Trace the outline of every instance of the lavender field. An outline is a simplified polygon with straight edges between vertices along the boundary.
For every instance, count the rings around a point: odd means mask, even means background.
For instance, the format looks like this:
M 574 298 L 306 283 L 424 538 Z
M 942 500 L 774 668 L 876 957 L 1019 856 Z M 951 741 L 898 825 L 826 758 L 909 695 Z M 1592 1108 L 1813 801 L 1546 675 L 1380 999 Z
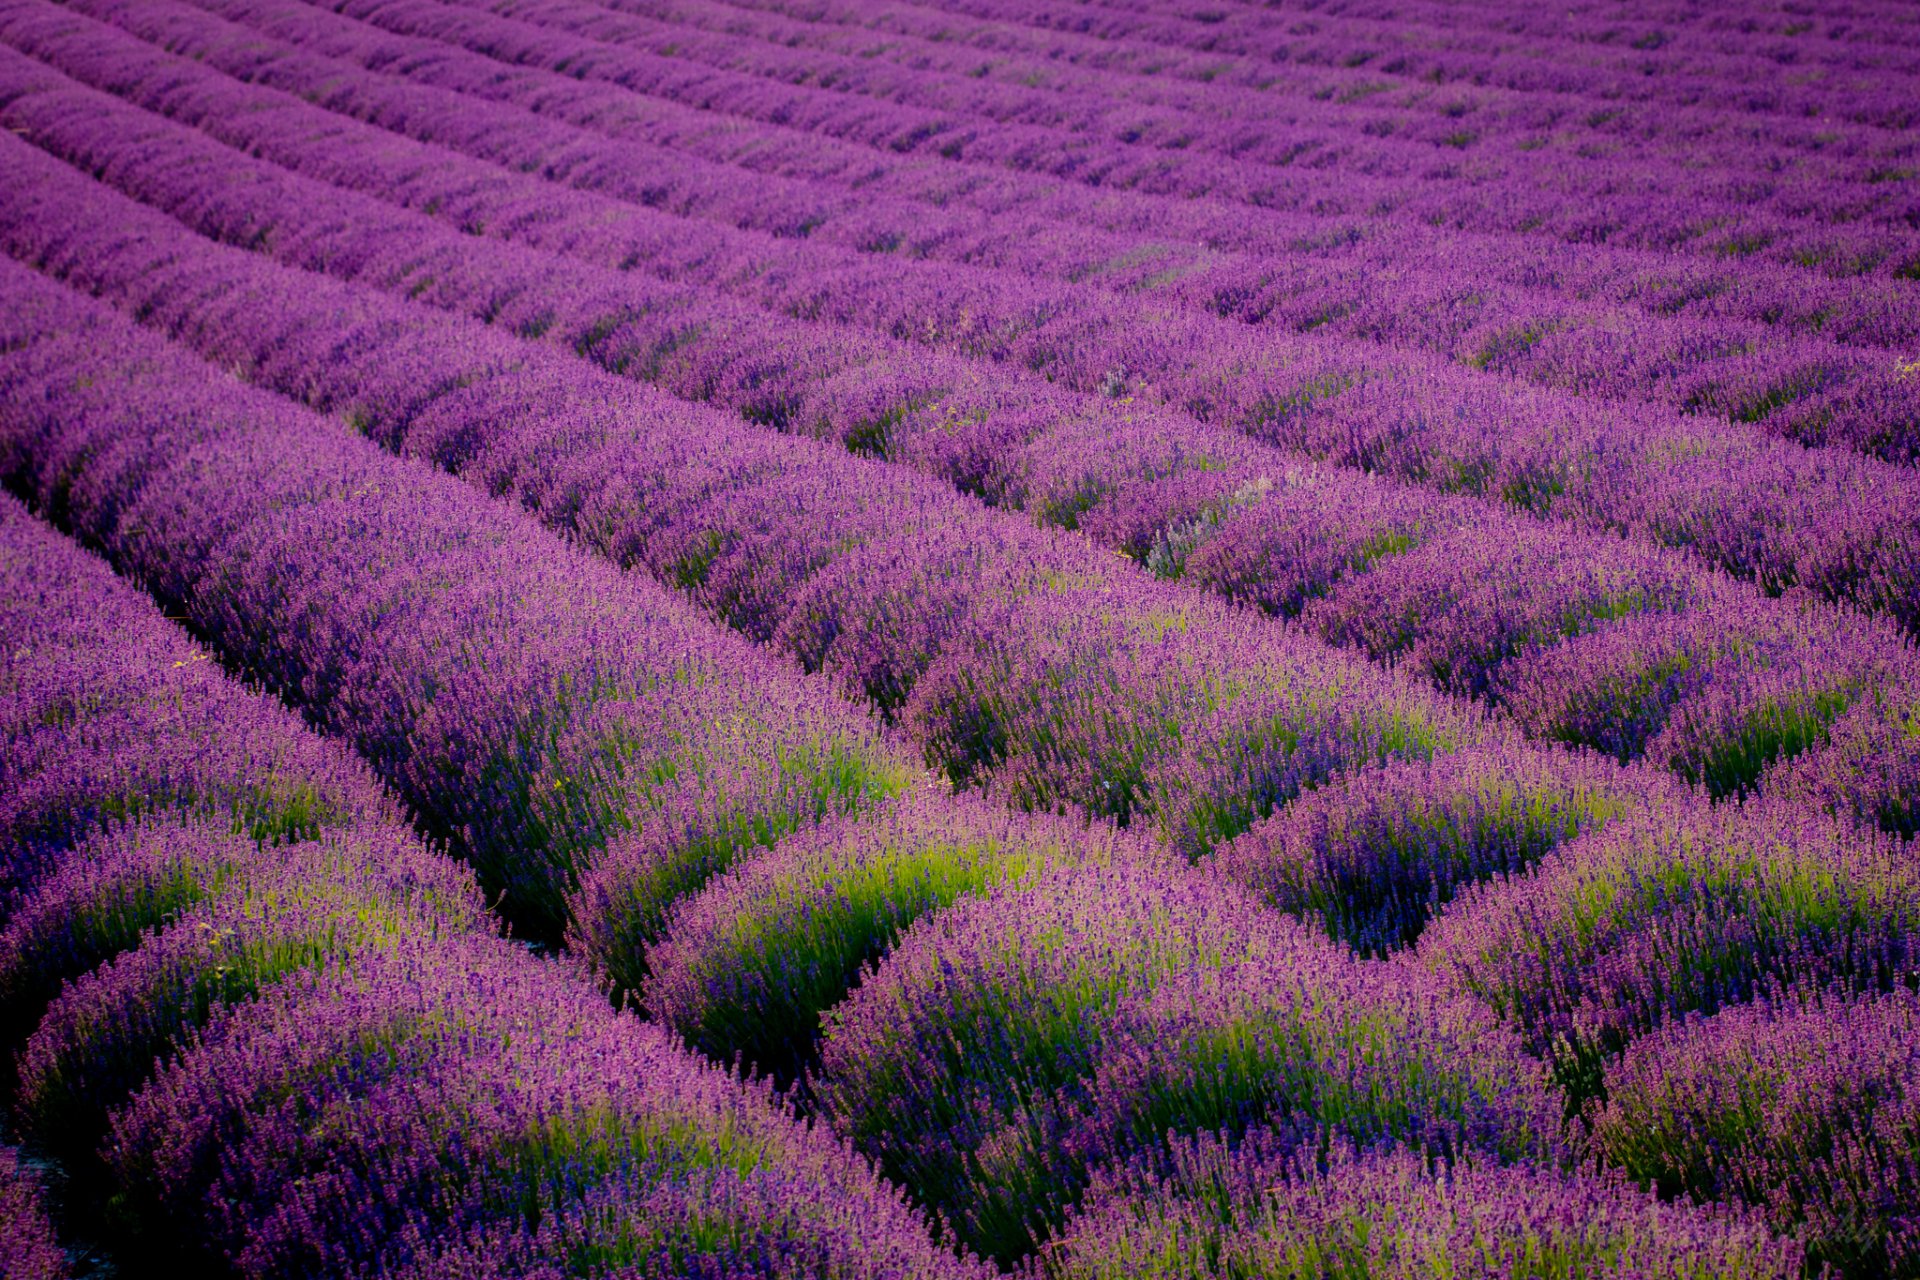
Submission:
M 1920 61 L 1913 0 L 59 0 L 0 0 L 0 1208 L 0 1275 L 38 1280 L 189 1275 L 427 1280 L 1186 1280 L 1920 1280 Z

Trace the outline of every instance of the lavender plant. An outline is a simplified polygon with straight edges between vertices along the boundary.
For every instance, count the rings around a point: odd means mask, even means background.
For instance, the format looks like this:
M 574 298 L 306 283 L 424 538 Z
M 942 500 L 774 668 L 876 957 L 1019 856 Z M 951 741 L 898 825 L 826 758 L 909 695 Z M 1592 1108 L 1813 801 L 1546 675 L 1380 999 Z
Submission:
M 1414 1151 L 1337 1149 L 1326 1162 L 1303 1157 L 1292 1144 L 1261 1133 L 1236 1146 L 1207 1135 L 1177 1143 L 1165 1163 L 1108 1170 L 1034 1273 L 1060 1277 L 1278 1277 L 1303 1275 L 1408 1279 L 1440 1273 L 1464 1278 L 1656 1276 L 1676 1280 L 1800 1276 L 1803 1253 L 1789 1241 L 1774 1238 L 1750 1214 L 1664 1203 L 1620 1180 L 1496 1165 L 1471 1157 L 1439 1164 Z

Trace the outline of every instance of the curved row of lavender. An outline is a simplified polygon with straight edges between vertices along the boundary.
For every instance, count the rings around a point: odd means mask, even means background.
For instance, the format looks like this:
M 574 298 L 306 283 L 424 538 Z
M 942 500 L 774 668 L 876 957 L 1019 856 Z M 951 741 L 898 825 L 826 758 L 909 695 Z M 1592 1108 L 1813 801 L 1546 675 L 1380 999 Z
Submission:
M 57 781 L 74 820 L 57 833 L 24 807 L 6 829 L 10 877 L 0 938 L 0 994 L 15 1120 L 29 1143 L 61 1159 L 68 1223 L 147 1251 L 174 1248 L 180 1267 L 225 1263 L 245 1275 L 454 1274 L 477 1235 L 535 1268 L 592 1249 L 636 1275 L 792 1274 L 771 1258 L 809 1257 L 831 1275 L 973 1275 L 862 1162 L 759 1091 L 691 1056 L 658 1029 L 614 1008 L 567 967 L 494 937 L 471 873 L 412 835 L 387 792 L 339 744 L 321 739 L 273 699 L 235 683 L 145 596 L 7 499 L 0 499 L 8 735 L 0 767 L 13 787 Z M 7 1273 L 49 1278 L 68 1274 L 44 1217 L 27 1213 L 30 1186 L 11 1151 L 0 1168 Z M 143 505 L 132 489 L 123 495 L 130 520 Z
M 561 543 L 522 515 L 287 403 L 241 387 L 78 295 L 7 263 L 7 474 L 186 616 L 237 664 L 348 740 L 405 802 L 424 831 L 451 844 L 524 933 L 556 938 L 572 915 L 570 904 L 611 844 L 636 897 L 663 904 L 739 854 L 797 826 L 930 784 L 866 714 L 713 626 L 675 597 Z M 144 403 L 122 393 L 145 385 L 156 397 Z
M 1056 737 L 1083 731 L 1062 722 L 1060 708 L 1030 708 L 1037 675 L 1007 655 L 1010 632 L 1046 645 L 1085 629 L 1076 617 L 1087 605 L 1049 591 L 1049 609 L 1037 610 L 1032 585 L 1016 586 L 1017 617 L 974 600 L 971 623 L 984 633 L 975 647 L 944 593 L 925 602 L 939 612 L 910 626 L 906 636 L 878 636 L 882 646 L 913 645 L 907 654 L 846 649 L 858 637 L 847 635 L 847 609 L 873 619 L 874 593 L 898 589 L 888 581 L 836 581 L 834 558 L 855 549 L 866 564 L 879 549 L 850 541 L 853 528 L 881 538 L 876 521 L 898 521 L 899 509 L 875 502 L 878 494 L 903 487 L 923 521 L 957 524 L 947 534 L 975 560 L 988 544 L 1028 565 L 1017 574 L 1030 580 L 1041 564 L 1107 584 L 1100 599 L 1130 599 L 1129 613 L 1173 612 L 1207 618 L 1216 644 L 1190 640 L 1177 660 L 1191 682 L 1205 672 L 1240 671 L 1235 683 L 1255 682 L 1262 663 L 1327 668 L 1327 658 L 1297 644 L 1275 649 L 1268 635 L 1216 613 L 1191 614 L 1192 603 L 1117 576 L 1055 542 L 1050 553 L 1006 522 L 998 522 L 871 464 L 848 464 L 801 445 L 743 444 L 709 415 L 677 413 L 692 439 L 671 444 L 657 427 L 640 457 L 626 441 L 598 467 L 585 461 L 585 432 L 572 427 L 565 447 L 573 465 L 624 477 L 656 470 L 652 450 L 677 458 L 686 449 L 786 458 L 798 473 L 785 487 L 858 495 L 858 522 L 796 527 L 790 517 L 769 524 L 768 494 L 744 510 L 712 492 L 713 480 L 701 473 L 698 510 L 658 490 L 649 494 L 654 512 L 637 529 L 613 508 L 593 517 L 588 540 L 623 558 L 635 555 L 664 578 L 693 586 L 727 621 L 757 637 L 779 639 L 810 663 L 849 662 L 863 691 L 884 706 L 897 706 L 924 748 L 957 779 L 989 767 L 1003 791 L 1026 804 L 1065 802 L 1124 815 L 1139 807 L 1154 811 L 1180 844 L 1197 851 L 1241 829 L 1299 786 L 1351 761 L 1354 745 L 1342 745 L 1340 728 L 1313 753 L 1297 743 L 1303 715 L 1319 714 L 1296 706 L 1287 735 L 1266 745 L 1230 744 L 1237 755 L 1260 749 L 1269 758 L 1221 762 L 1214 730 L 1164 700 L 1180 691 L 1151 694 L 1163 709 L 1143 712 L 1174 723 L 1133 725 L 1119 742 L 1083 739 L 1064 760 Z M 1868 692 L 1847 720 L 1879 723 L 1898 710 L 1907 652 L 1901 641 L 1783 610 L 1773 614 L 1707 578 L 1697 578 L 1701 595 L 1723 592 L 1719 607 L 1679 617 L 1679 627 L 1652 617 L 1677 650 L 1654 659 L 1689 668 L 1689 678 L 1670 680 L 1643 714 L 1674 722 L 1663 738 L 1647 730 L 1623 746 L 1610 723 L 1572 737 L 1632 757 L 1651 739 L 1670 764 L 1720 793 L 1751 787 L 1771 760 L 1818 742 L 1828 722 Z M 306 393 L 406 448 L 419 407 L 410 402 L 423 358 L 436 365 L 432 377 L 460 390 L 459 402 L 430 410 L 460 415 L 461 455 L 432 454 L 461 471 L 488 453 L 470 439 L 476 417 L 495 428 L 528 401 L 530 371 L 513 346 L 455 325 L 440 325 L 457 339 L 360 362 L 333 387 L 315 388 L 304 368 L 332 346 L 350 340 L 341 333 L 315 332 L 304 310 L 319 284 L 287 286 L 285 274 L 211 249 L 201 249 L 240 324 L 219 327 L 202 308 L 178 320 L 201 348 L 227 360 L 245 360 L 283 389 Z M 42 203 L 20 232 L 60 269 L 96 288 L 136 289 L 127 299 L 150 318 L 167 314 L 155 305 L 172 286 L 127 253 L 127 217 L 49 213 Z M 1412 738 L 1376 729 L 1372 751 L 1421 755 L 1460 736 L 1417 726 L 1448 714 L 1439 704 L 1394 710 L 1405 699 L 1376 684 L 1371 699 L 1386 699 L 1388 722 L 1413 718 Z M 560 525 L 581 533 L 578 496 L 555 497 L 554 480 L 518 470 L 511 483 Z M 1841 787 L 1834 804 L 1879 810 L 1895 826 L 1904 820 L 1902 783 L 1897 778 Z M 1432 629 L 1474 646 L 1489 641 L 1485 610 L 1513 603 L 1499 597 L 1474 601 Z M 584 371 L 547 361 L 541 368 L 569 400 L 616 394 Z M 1153 778 L 1142 773 L 1149 735 L 1192 741 L 1185 758 Z M 398 326 L 401 312 L 352 294 L 330 293 L 340 308 Z M 1545 590 L 1533 597 L 1549 628 L 1580 628 L 1566 601 Z M 1445 558 L 1431 552 L 1400 557 L 1396 567 L 1412 570 L 1398 590 L 1432 593 L 1432 581 L 1414 575 Z M 1525 614 L 1509 614 L 1507 635 L 1492 633 L 1495 659 L 1528 644 Z M 1603 576 L 1593 613 L 1635 604 L 1635 587 L 1609 584 Z M 110 225 L 118 260 L 104 265 L 88 259 L 85 237 Z M 149 219 L 176 264 L 195 242 L 159 220 Z M 1581 683 L 1567 690 L 1564 679 L 1546 684 L 1550 711 L 1578 705 Z M 810 574 L 832 581 L 838 619 L 822 618 Z M 1473 571 L 1485 571 L 1485 556 L 1466 558 L 1460 541 L 1439 544 Z M 488 487 L 498 489 L 509 457 L 485 457 Z M 1088 673 L 1089 682 L 1139 679 L 1135 669 Z M 990 664 L 1004 694 L 979 690 L 982 662 Z M 1364 702 L 1352 674 L 1323 676 Z M 982 714 L 993 714 L 998 740 L 980 744 Z M 1710 642 L 1728 656 L 1724 665 L 1702 659 L 1699 650 Z M 270 307 L 287 317 L 289 329 L 260 323 Z M 437 451 L 448 427 L 430 426 L 426 448 Z M 748 469 L 741 482 L 763 491 L 769 477 Z M 505 396 L 489 369 L 513 370 Z M 1745 615 L 1750 639 L 1743 645 L 1730 624 Z M 39 184 L 43 203 L 61 183 L 56 174 Z M 920 564 L 912 569 L 925 582 L 946 572 Z M 935 636 L 958 632 L 943 660 Z M 1172 811 L 1163 797 L 1185 790 L 1181 811 Z M 622 511 L 637 498 L 621 493 L 610 499 Z M 1013 718 L 1023 714 L 1042 718 L 1030 729 Z M 1522 669 L 1537 669 L 1550 655 L 1537 654 Z M 697 547 L 697 570 L 688 564 L 687 547 Z M 1646 577 L 1678 572 L 1655 564 Z M 818 652 L 822 637 L 841 651 Z M 239 293 L 241 278 L 262 283 Z M 1356 583 L 1378 588 L 1377 574 Z M 982 568 L 1004 579 L 990 559 Z M 902 535 L 885 531 L 888 548 Z M 656 411 L 659 401 L 633 401 Z
M 20 1058 L 20 1114 L 32 1137 L 66 1156 L 75 1175 L 117 1188 L 115 1229 L 176 1232 L 185 1246 L 225 1252 L 245 1275 L 339 1274 L 353 1268 L 403 1275 L 646 1274 L 965 1275 L 859 1167 L 718 1072 L 696 1068 L 549 964 L 484 936 L 471 882 L 400 828 L 381 789 L 271 702 L 226 682 L 187 637 L 80 551 L 39 529 L 10 501 L 0 512 L 9 552 L 9 634 L 33 640 L 10 671 L 39 750 L 6 757 L 30 770 L 62 752 L 93 758 L 88 723 L 161 702 L 282 762 L 266 802 L 257 769 L 201 758 L 197 786 L 98 769 L 93 781 L 132 817 L 97 827 L 56 852 L 41 846 L 44 874 L 18 886 L 4 939 L 9 1014 L 27 1019 L 47 1008 Z M 1680 1259 L 1702 1276 L 1782 1269 L 1794 1256 L 1740 1220 L 1671 1213 L 1660 1239 L 1634 1241 L 1636 1257 Z M 1278 929 L 1263 946 L 1324 948 L 1193 883 L 1173 899 L 1216 918 L 1209 928 Z M 1493 1142 L 1536 1151 L 1553 1117 L 1508 1099 L 1477 1119 Z M 1648 1233 L 1633 1197 L 1593 1184 L 1573 1193 L 1559 1219 L 1560 1247 L 1579 1256 L 1572 1211 L 1617 1204 L 1625 1239 Z M 1165 895 L 1168 869 L 1103 872 L 1106 885 Z M 1293 971 L 1315 983 L 1341 980 L 1335 954 Z M 213 999 L 182 984 L 182 968 L 219 988 Z M 47 980 L 65 973 L 78 979 L 47 999 Z M 268 802 L 281 823 L 263 828 L 257 815 Z M 1488 1186 L 1482 1197 L 1496 1204 L 1512 1188 Z M 97 1168 L 86 1144 L 104 1134 Z
M 1527 731 L 1632 758 L 1645 752 L 1719 794 L 1751 789 L 1771 762 L 1824 742 L 1836 717 L 1846 720 L 1842 738 L 1876 735 L 1905 715 L 1908 655 L 1901 639 L 1839 616 L 1766 605 L 1680 561 L 1655 555 L 1636 564 L 1609 537 L 1552 535 L 1459 502 L 1431 502 L 1369 482 L 1358 488 L 1390 509 L 1330 521 L 1318 510 L 1340 490 L 1337 477 L 1270 498 L 1266 474 L 1283 460 L 1241 457 L 1238 468 L 1213 464 L 1202 476 L 1143 476 L 1158 493 L 1128 491 L 1082 522 L 1136 546 L 1166 517 L 1166 499 L 1219 502 L 1227 484 L 1229 520 L 1208 509 L 1192 525 L 1158 533 L 1145 558 L 1194 570 L 1187 576 L 1286 613 L 1328 590 L 1305 614 L 1313 630 L 1429 675 L 1444 688 L 1492 694 Z M 426 296 L 509 324 L 497 296 L 512 278 L 527 326 L 595 348 L 598 359 L 622 367 L 649 338 L 640 299 L 620 298 L 618 282 L 544 269 L 533 287 L 512 254 L 479 257 L 424 225 L 395 220 L 399 260 L 363 240 L 380 210 L 292 185 L 278 201 L 262 201 L 260 187 L 209 208 L 190 167 L 224 163 L 194 151 L 191 135 L 145 134 L 94 101 L 82 117 L 56 86 L 14 99 L 14 118 L 33 121 L 42 144 L 60 146 L 59 120 L 80 119 L 117 141 L 67 142 L 69 153 L 224 237 L 253 244 L 270 229 L 276 254 L 418 295 L 422 244 L 446 243 L 447 260 Z M 1910 823 L 1910 764 L 1896 751 L 1887 776 L 1830 784 L 1859 753 L 1842 746 L 1802 785 L 1827 797 L 1897 828 Z M 683 393 L 732 386 L 707 397 L 763 409 L 783 388 L 675 360 L 679 375 L 660 379 Z M 1088 476 L 1032 474 L 1047 456 L 1023 479 L 1053 486 L 1026 501 L 1054 519 L 1073 518 Z M 1640 693 L 1615 706 L 1593 683 L 1621 677 L 1595 649 L 1645 654 Z M 684 325 L 707 326 L 677 312 L 651 322 L 683 358 L 727 344 L 711 333 L 683 341 Z M 728 619 L 764 638 L 789 624 L 761 599 Z M 35 215 L 20 242 L 28 254 L 47 255 L 46 227 L 97 221 Z M 797 334 L 777 323 L 756 344 L 817 351 L 826 335 Z M 172 89 L 195 72 L 157 54 L 152 74 Z M 588 302 L 577 319 L 549 310 L 612 292 L 623 309 L 608 317 L 609 301 Z M 251 327 L 241 333 L 259 364 L 272 340 Z M 305 152 L 356 167 L 334 140 Z M 360 234 L 343 256 L 335 232 L 349 215 Z M 1030 442 L 1026 457 L 1063 451 L 1055 437 Z M 202 114 L 225 120 L 236 113 L 217 99 Z M 791 570 L 772 589 L 799 593 Z M 92 288 L 107 287 L 105 278 L 82 265 Z M 258 112 L 248 112 L 252 137 L 263 136 Z M 121 62 L 118 76 L 135 75 L 140 64 Z M 275 170 L 260 169 L 262 188 L 275 183 Z M 227 341 L 200 328 L 201 343 Z M 1570 634 L 1569 653 L 1549 651 Z M 1108 439 L 1111 458 L 1127 443 Z
M 962 0 L 955 12 L 1030 24 L 1049 34 L 1082 31 L 1132 46 L 1121 53 L 1144 75 L 1172 66 L 1204 80 L 1243 59 L 1295 64 L 1322 74 L 1342 67 L 1364 82 L 1425 81 L 1457 90 L 1440 104 L 1477 106 L 1474 90 L 1499 89 L 1618 108 L 1627 124 L 1694 105 L 1735 126 L 1779 130 L 1799 146 L 1818 145 L 1808 114 L 1889 127 L 1899 125 L 1911 105 L 1887 94 L 1877 72 L 1914 70 L 1912 18 L 1903 10 L 1868 4 L 1829 4 L 1814 15 L 1763 6 L 1684 15 L 1672 9 L 1624 11 L 1620 6 L 1580 5 L 1550 14 L 1504 6 L 1372 5 L 1319 14 L 1313 23 L 1289 22 L 1246 5 L 1152 11 L 1107 3 L 1065 11 L 1013 0 Z M 1769 78 L 1764 70 L 1803 61 L 1812 69 L 1849 75 L 1842 83 L 1824 75 L 1816 82 Z
M 1536 1063 L 1476 1006 L 1413 970 L 1356 962 L 1216 883 L 1137 856 L 1060 869 L 1037 882 L 928 918 L 834 1021 L 815 1091 L 825 1112 L 879 1155 L 971 1241 L 1002 1256 L 1018 1255 L 1059 1215 L 1092 1169 L 1153 1150 L 1163 1125 L 1196 1129 L 1283 1117 L 1300 1137 L 1398 1138 L 1439 1154 L 1484 1149 L 1494 1158 L 1566 1159 L 1558 1133 L 1561 1105 L 1547 1090 Z M 131 389 L 130 375 L 170 387 L 154 368 L 164 350 L 76 298 L 62 324 L 57 294 L 27 278 L 14 296 L 26 324 L 44 336 L 42 396 L 77 375 L 102 402 L 94 430 L 112 431 L 114 399 Z M 1704 1248 L 1725 1275 L 1783 1255 L 1744 1228 L 1687 1219 L 1676 1249 Z M 1000 988 L 968 1036 L 946 1029 L 958 1059 L 926 1061 L 916 1020 L 947 1021 L 976 1003 L 954 981 L 954 974 Z M 28 1065 L 48 1075 L 73 1057 L 73 1035 L 43 1035 Z M 68 400 L 43 417 L 43 449 L 75 446 L 57 433 L 85 420 Z M 954 1073 L 975 1074 L 993 1089 L 952 1115 Z M 937 1005 L 921 1005 L 913 967 L 925 957 L 938 964 Z M 912 1157 L 888 1149 L 888 1140 L 926 1130 L 931 1118 L 941 1123 Z M 1565 1213 L 1589 1212 L 1593 1195 L 1610 1203 L 1620 1192 L 1591 1187 L 1571 1193 Z M 1074 939 L 1075 948 L 1003 949 L 1037 928 L 1041 937 Z M 484 1231 L 469 1259 L 519 1257 Z M 952 838 L 951 814 L 922 815 L 922 828 Z M 1220 1035 L 1244 1047 L 1223 1063 L 1206 1045 Z M 965 941 L 975 927 L 991 945 L 970 965 Z M 806 972 L 789 953 L 790 969 L 766 974 L 775 987 Z M 936 875 L 956 870 L 938 851 L 919 855 Z M 1046 1065 L 1038 1085 L 1010 1067 L 1016 1062 Z M 242 1087 L 237 1065 L 214 1092 L 224 1098 Z M 1037 1052 L 1008 1045 L 1009 1036 L 1037 1037 Z M 1070 996 L 1079 1013 L 1062 1021 L 1056 1002 Z M 84 453 L 74 490 L 91 489 Z M 122 355 L 120 371 L 97 354 L 103 346 Z M 35 405 L 30 380 L 12 411 Z M 1075 927 L 1057 928 L 1047 912 L 1065 911 Z M 1591 1248 L 1561 1229 L 1563 1249 Z M 1623 1233 L 1645 1229 L 1623 1208 Z M 874 1026 L 891 1029 L 881 1044 L 866 1041 Z M 831 861 L 829 875 L 849 870 L 844 855 Z M 1033 1014 L 1009 1023 L 1007 1004 Z M 122 431 L 138 431 L 141 418 L 127 414 Z M 181 396 L 197 379 L 187 370 Z
M 1397 92 L 1388 76 L 1430 75 L 1410 60 L 1378 65 L 1379 46 L 1340 49 L 1328 38 L 1364 14 L 1354 7 L 1322 15 L 1312 31 L 1297 23 L 1278 47 L 1229 51 L 1228 9 L 1180 15 L 1141 34 L 1156 19 L 1135 9 L 1098 15 L 1089 6 L 1064 19 L 1050 7 L 978 2 L 926 9 L 906 3 L 830 4 L 761 0 L 728 9 L 660 0 L 619 0 L 608 7 L 623 13 L 683 21 L 702 29 L 774 34 L 785 43 L 1019 85 L 1166 106 L 1218 116 L 1266 108 L 1277 121 L 1332 130 L 1392 121 L 1393 128 L 1358 129 L 1367 138 L 1395 137 L 1458 146 L 1447 133 L 1516 142 L 1551 124 L 1644 139 L 1650 147 L 1696 146 L 1706 155 L 1738 157 L 1756 140 L 1805 153 L 1819 174 L 1823 157 L 1859 157 L 1883 133 L 1839 121 L 1831 98 L 1820 103 L 1829 115 L 1826 132 L 1760 107 L 1754 119 L 1660 96 L 1676 86 L 1671 58 L 1697 30 L 1662 30 L 1658 13 L 1637 18 L 1658 35 L 1654 42 L 1623 43 L 1621 27 L 1595 23 L 1573 38 L 1600 41 L 1580 53 L 1590 59 L 1609 55 L 1608 43 L 1636 62 L 1631 95 L 1574 84 L 1577 74 L 1519 91 L 1498 82 L 1517 65 L 1483 59 L 1469 84 L 1451 92 Z M 1912 77 L 1920 62 L 1858 16 L 1836 14 L 1823 32 L 1804 22 L 1797 46 L 1781 39 L 1774 47 L 1812 70 Z M 1574 22 L 1539 22 L 1527 13 L 1493 11 L 1502 30 L 1544 37 L 1506 50 L 1519 59 L 1568 53 Z M 1395 9 L 1409 24 L 1437 25 L 1457 36 L 1489 13 L 1441 7 Z M 1880 126 L 1898 126 L 1905 103 L 1887 91 Z M 1655 47 L 1667 65 L 1654 85 L 1643 84 Z M 1290 78 L 1257 64 L 1262 57 L 1305 73 Z M 1386 27 L 1374 36 L 1405 39 L 1407 28 Z M 1750 14 L 1730 18 L 1752 34 L 1757 20 Z M 1615 110 L 1603 120 L 1577 117 L 1605 106 Z M 1249 23 L 1266 21 L 1254 8 L 1240 16 Z M 753 14 L 779 14 L 793 21 L 754 20 Z M 1327 103 L 1359 110 L 1337 115 Z M 1879 81 L 1889 90 L 1901 79 Z

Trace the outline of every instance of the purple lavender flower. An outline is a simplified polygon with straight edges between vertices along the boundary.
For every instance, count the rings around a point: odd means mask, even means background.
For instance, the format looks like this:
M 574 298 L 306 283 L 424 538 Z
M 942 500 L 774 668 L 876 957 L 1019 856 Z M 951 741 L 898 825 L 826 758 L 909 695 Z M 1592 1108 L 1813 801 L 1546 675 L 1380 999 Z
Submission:
M 1761 789 L 1771 796 L 1810 802 L 1840 817 L 1851 817 L 1910 838 L 1920 829 L 1920 722 L 1904 690 L 1874 690 L 1828 727 L 1826 744 L 1805 754 L 1776 762 L 1766 776 Z
M 12 639 L 0 658 L 0 779 L 6 783 L 0 799 L 0 891 L 17 895 L 64 858 L 65 848 L 103 825 L 179 815 L 224 823 L 253 842 L 312 836 L 327 826 L 395 820 L 394 802 L 349 753 L 312 735 L 280 704 L 227 680 L 207 652 L 155 614 L 150 604 L 128 591 L 94 558 L 80 554 L 9 499 L 0 499 L 0 538 L 8 552 L 0 568 L 0 625 Z
M 466 870 L 400 835 L 343 833 L 282 849 L 239 870 L 213 894 L 128 950 L 64 987 L 20 1054 L 17 1110 L 23 1126 L 36 1140 L 69 1155 L 81 1154 L 114 1108 L 218 1006 L 246 1000 L 293 972 L 336 967 L 357 951 L 422 937 L 454 937 L 479 929 L 485 913 Z
M 968 1271 L 934 1245 L 915 1214 L 838 1146 L 723 1072 L 698 1062 L 656 1029 L 612 1008 L 590 987 L 504 943 L 484 938 L 363 953 L 332 976 L 297 978 L 213 1023 L 118 1116 L 107 1157 L 118 1178 L 149 1212 L 204 1247 L 231 1251 L 244 1275 L 324 1275 L 364 1266 L 391 1272 L 418 1263 L 430 1275 L 490 1264 L 467 1253 L 469 1240 L 532 1273 L 593 1274 L 593 1257 L 644 1264 L 651 1243 L 690 1263 L 751 1260 L 756 1239 L 774 1254 L 861 1256 L 854 1244 L 865 1238 L 876 1256 L 946 1274 Z

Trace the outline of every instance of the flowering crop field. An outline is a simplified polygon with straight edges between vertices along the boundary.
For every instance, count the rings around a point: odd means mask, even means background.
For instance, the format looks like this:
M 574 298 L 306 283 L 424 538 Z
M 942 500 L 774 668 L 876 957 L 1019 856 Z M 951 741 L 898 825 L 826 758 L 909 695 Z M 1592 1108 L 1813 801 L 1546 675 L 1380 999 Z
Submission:
M 1683 1280 L 1920 1278 L 1920 34 L 1910 0 L 363 0 L 0 0 L 0 1232 L 0 1274 L 448 1279 Z

